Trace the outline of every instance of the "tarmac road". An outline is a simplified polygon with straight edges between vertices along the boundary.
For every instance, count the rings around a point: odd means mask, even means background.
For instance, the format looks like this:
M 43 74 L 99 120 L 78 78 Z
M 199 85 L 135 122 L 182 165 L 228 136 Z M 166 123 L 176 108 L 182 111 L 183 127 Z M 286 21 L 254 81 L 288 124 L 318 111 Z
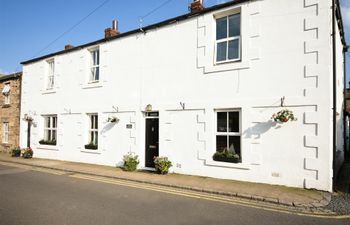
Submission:
M 328 224 L 349 225 L 350 219 L 323 218 L 281 212 L 277 210 L 271 211 L 260 208 L 225 202 L 186 193 L 174 193 L 163 188 L 159 189 L 141 185 L 137 185 L 103 179 L 97 179 L 76 174 L 69 174 L 57 171 L 41 170 L 34 170 L 0 165 L 0 225 L 103 225 L 107 224 L 134 225 L 173 225 L 177 224 L 186 225 L 218 225 L 222 224 L 243 225 L 257 224 L 262 225 L 299 225 L 324 225 Z

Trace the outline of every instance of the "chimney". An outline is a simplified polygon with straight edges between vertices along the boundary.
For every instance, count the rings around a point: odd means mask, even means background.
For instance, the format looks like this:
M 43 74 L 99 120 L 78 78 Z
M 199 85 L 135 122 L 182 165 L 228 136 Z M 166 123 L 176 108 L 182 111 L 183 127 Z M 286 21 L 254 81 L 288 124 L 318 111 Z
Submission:
M 117 20 L 113 20 L 112 24 L 112 28 L 109 28 L 105 29 L 105 38 L 110 38 L 118 35 L 119 34 L 121 33 L 118 30 L 118 22 Z
M 67 50 L 74 48 L 74 46 L 69 44 L 68 44 L 66 45 L 65 45 L 64 49 Z
M 203 0 L 193 0 L 193 2 L 192 2 L 190 7 L 191 13 L 196 13 L 202 11 L 204 8 L 203 4 Z

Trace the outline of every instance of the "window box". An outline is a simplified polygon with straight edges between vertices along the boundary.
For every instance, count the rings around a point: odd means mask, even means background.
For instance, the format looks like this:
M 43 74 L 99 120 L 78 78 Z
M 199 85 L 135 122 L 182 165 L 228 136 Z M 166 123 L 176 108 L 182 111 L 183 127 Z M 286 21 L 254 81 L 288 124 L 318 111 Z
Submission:
M 85 145 L 85 149 L 97 150 L 98 149 L 98 145 L 92 144 L 94 143 L 90 143 Z
M 239 155 L 232 152 L 227 151 L 229 150 L 225 150 L 222 152 L 218 152 L 214 153 L 213 158 L 214 161 L 226 162 L 233 163 L 240 163 L 241 161 Z
M 56 140 L 41 140 L 40 139 L 39 144 L 44 145 L 56 145 Z

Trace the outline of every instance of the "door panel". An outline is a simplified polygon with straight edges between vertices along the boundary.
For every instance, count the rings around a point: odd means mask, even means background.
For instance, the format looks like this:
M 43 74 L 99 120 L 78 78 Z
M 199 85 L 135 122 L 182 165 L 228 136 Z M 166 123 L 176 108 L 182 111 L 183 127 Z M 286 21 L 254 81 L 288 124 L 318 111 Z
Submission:
M 159 155 L 159 119 L 157 118 L 146 118 L 146 144 L 145 148 L 146 152 L 145 157 L 146 155 L 145 166 L 148 167 L 155 167 L 153 159 L 157 156 Z

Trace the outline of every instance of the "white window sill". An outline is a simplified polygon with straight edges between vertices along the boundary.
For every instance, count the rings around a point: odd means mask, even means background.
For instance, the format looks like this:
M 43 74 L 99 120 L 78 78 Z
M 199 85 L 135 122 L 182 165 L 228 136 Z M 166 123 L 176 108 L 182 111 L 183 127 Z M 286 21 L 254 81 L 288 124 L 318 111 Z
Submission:
M 207 159 L 206 161 L 205 159 L 205 164 L 209 166 L 223 167 L 228 168 L 233 168 L 246 170 L 250 170 L 252 168 L 249 165 L 241 163 L 235 163 L 223 162 L 215 161 L 211 159 Z
M 101 153 L 98 149 L 94 150 L 85 149 L 81 150 L 82 153 L 97 154 L 101 154 Z
M 84 89 L 99 88 L 103 87 L 102 83 L 99 81 L 95 82 L 91 82 L 86 84 L 81 87 Z
M 44 150 L 59 151 L 58 147 L 55 145 L 38 145 L 40 146 L 36 148 L 39 149 Z
M 51 94 L 56 93 L 56 90 L 53 88 L 49 89 L 46 89 L 42 91 L 42 94 Z

